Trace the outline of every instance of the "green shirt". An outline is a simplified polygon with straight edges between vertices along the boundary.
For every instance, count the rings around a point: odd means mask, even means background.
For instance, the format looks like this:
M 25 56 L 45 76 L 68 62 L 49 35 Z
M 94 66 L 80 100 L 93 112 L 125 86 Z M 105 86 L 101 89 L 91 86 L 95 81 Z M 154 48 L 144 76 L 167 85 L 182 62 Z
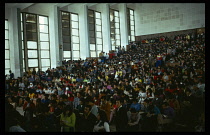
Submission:
M 71 113 L 73 114 L 69 116 L 71 117 L 65 116 L 64 115 L 62 112 L 61 116 L 60 121 L 64 121 L 65 125 L 63 128 L 63 132 L 70 132 L 70 127 L 73 127 L 75 129 L 76 116 L 75 113 Z

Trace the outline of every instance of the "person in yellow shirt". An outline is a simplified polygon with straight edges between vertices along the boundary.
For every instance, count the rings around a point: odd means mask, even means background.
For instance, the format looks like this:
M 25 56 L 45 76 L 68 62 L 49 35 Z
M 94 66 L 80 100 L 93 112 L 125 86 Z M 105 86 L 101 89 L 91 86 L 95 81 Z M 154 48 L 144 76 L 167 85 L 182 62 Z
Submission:
M 29 98 L 32 99 L 34 98 L 35 94 L 35 93 L 30 92 L 29 94 Z
M 115 74 L 115 78 L 121 78 L 122 76 L 122 70 L 120 70 L 119 67 Z
M 109 78 L 109 77 L 107 75 L 105 78 L 107 82 Z
M 140 90 L 139 85 L 137 84 L 135 84 L 135 86 L 134 90 L 137 92 L 141 91 Z
M 64 109 L 63 113 L 61 114 L 60 121 L 62 127 L 60 128 L 62 128 L 62 132 L 74 132 L 75 130 L 76 116 L 74 112 L 73 111 L 72 107 L 69 105 L 67 105 Z

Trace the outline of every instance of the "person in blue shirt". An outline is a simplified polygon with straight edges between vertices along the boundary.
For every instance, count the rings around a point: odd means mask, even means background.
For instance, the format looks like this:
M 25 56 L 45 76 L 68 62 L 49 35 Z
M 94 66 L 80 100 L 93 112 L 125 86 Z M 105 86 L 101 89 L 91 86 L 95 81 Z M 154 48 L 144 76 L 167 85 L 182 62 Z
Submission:
M 131 104 L 130 108 L 135 108 L 137 112 L 140 111 L 141 107 L 141 106 L 137 101 L 137 99 L 133 99 L 133 103 Z
M 155 132 L 157 128 L 157 117 L 159 113 L 160 115 L 160 109 L 155 105 L 151 102 L 149 102 L 148 111 L 146 115 L 143 119 L 142 124 L 142 131 L 146 132 L 150 131 L 148 132 Z

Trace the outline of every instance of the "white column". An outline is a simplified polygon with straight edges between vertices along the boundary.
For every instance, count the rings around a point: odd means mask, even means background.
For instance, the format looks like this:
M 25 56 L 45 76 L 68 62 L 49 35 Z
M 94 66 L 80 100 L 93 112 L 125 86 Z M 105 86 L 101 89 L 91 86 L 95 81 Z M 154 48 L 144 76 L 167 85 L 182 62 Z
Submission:
M 120 21 L 120 26 L 121 40 L 121 46 L 124 46 L 126 49 L 126 45 L 128 45 L 128 33 L 127 24 L 128 26 L 127 19 L 127 7 L 125 3 L 120 4 L 118 5 L 119 9 Z
M 102 11 L 101 16 L 102 14 L 102 28 L 103 44 L 103 51 L 106 53 L 110 52 L 108 51 L 111 50 L 111 45 L 110 30 L 110 21 L 109 8 L 109 4 L 100 4 Z
M 19 40 L 18 40 L 19 38 L 17 32 L 18 34 L 18 21 L 19 21 L 17 17 L 17 8 L 11 8 L 11 12 L 9 13 L 11 13 L 8 18 L 9 26 L 9 38 L 10 52 L 10 56 L 11 70 L 14 74 L 15 79 L 16 78 L 21 76 L 20 69 L 20 61 L 19 56 L 20 58 L 19 51 Z
M 60 66 L 61 62 L 59 55 L 59 34 L 58 29 L 60 29 L 59 25 L 58 24 L 58 19 L 59 21 L 58 14 L 58 7 L 56 6 L 52 6 L 50 11 L 52 12 L 49 12 L 49 31 L 50 35 L 49 33 L 50 39 L 50 46 L 51 68 L 57 68 L 55 67 Z
M 89 35 L 88 31 L 89 27 L 88 29 L 87 14 L 88 9 L 86 5 L 80 5 L 79 8 L 80 6 L 79 10 L 80 8 L 79 13 L 79 27 L 80 43 L 80 55 L 81 59 L 86 59 L 86 57 L 90 57 L 90 53 L 89 38 L 88 33 Z

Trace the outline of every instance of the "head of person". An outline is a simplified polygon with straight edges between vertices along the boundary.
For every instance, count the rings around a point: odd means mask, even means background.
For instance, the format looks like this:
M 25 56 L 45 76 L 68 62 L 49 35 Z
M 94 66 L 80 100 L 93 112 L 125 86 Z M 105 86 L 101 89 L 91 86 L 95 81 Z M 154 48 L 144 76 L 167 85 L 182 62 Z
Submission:
M 133 99 L 133 104 L 136 104 L 137 103 L 137 99 Z
M 91 99 L 88 101 L 88 105 L 93 106 L 95 105 L 95 103 L 93 99 Z
M 107 122 L 108 120 L 107 116 L 104 110 L 101 110 L 98 112 L 97 119 L 103 121 L 103 122 Z
M 63 112 L 64 116 L 68 116 L 69 117 L 73 112 L 73 108 L 69 105 L 67 105 L 63 110 Z
M 130 110 L 131 114 L 136 114 L 137 112 L 135 108 L 131 108 Z
M 165 109 L 169 107 L 169 104 L 166 102 L 165 101 L 162 105 L 162 108 Z
M 87 114 L 90 112 L 92 107 L 90 105 L 86 105 L 84 109 L 84 113 Z
M 25 100 L 26 102 L 30 102 L 30 98 L 28 97 L 26 97 Z
M 124 101 L 123 99 L 120 99 L 116 100 L 116 106 L 119 107 L 122 105 L 123 105 Z

